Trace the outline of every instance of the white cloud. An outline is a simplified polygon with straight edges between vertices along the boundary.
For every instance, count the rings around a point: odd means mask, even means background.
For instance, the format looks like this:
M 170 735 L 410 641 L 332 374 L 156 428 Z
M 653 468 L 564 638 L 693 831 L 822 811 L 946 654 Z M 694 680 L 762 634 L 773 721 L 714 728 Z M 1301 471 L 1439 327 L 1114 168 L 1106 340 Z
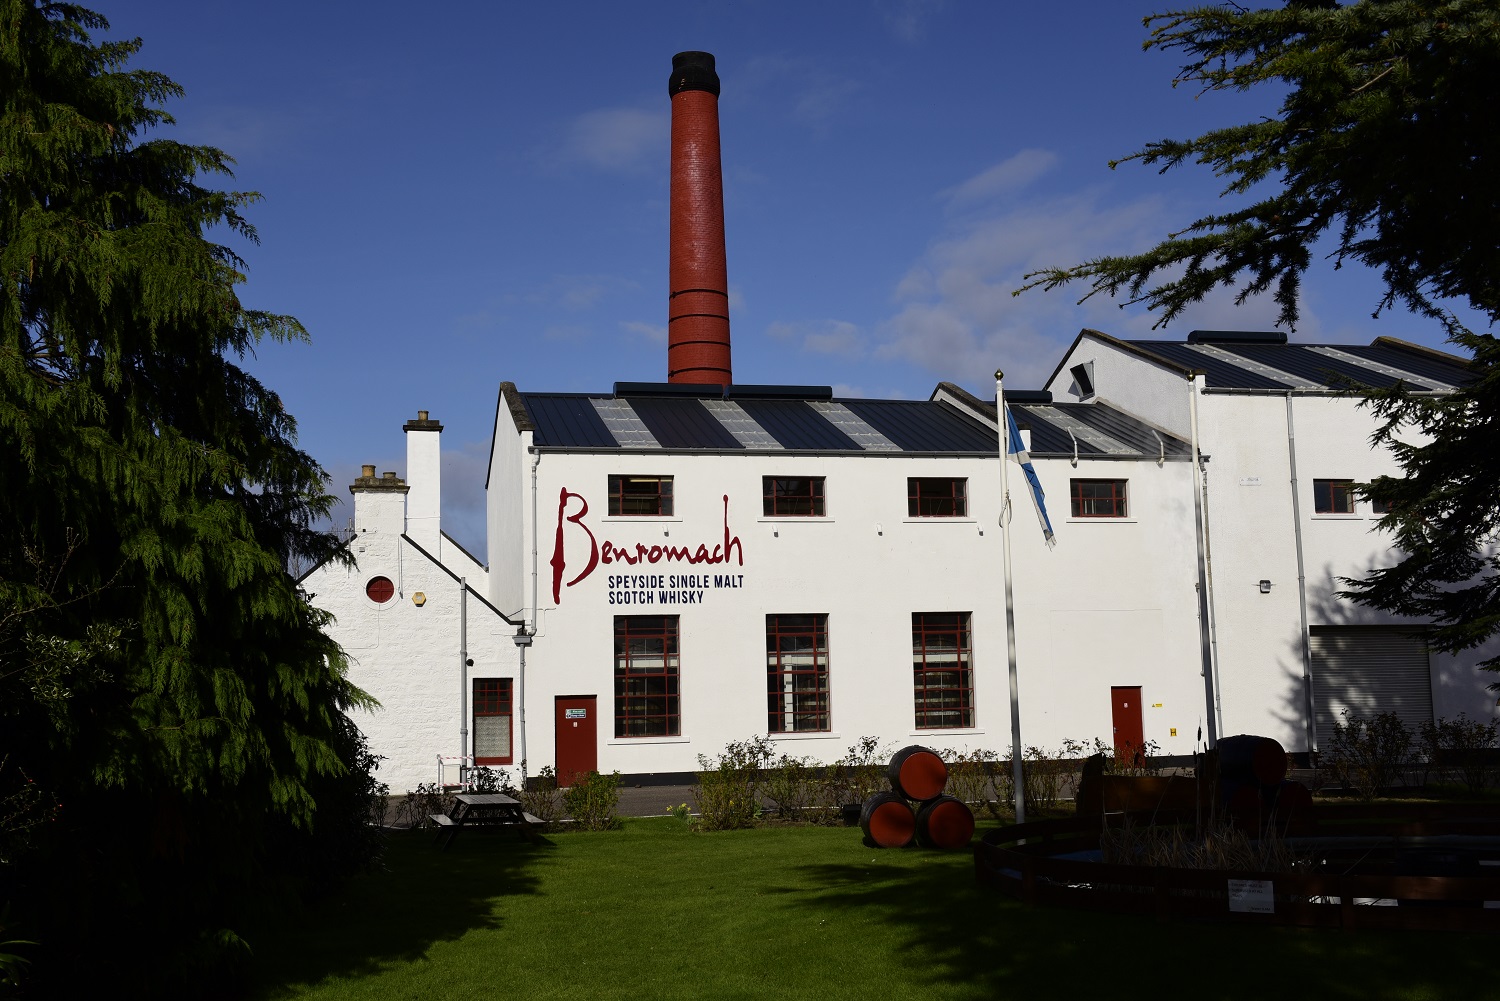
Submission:
M 1166 332 L 1151 330 L 1157 316 L 1138 306 L 1121 310 L 1117 302 L 1097 296 L 1078 304 L 1088 287 L 1081 284 L 1047 292 L 1037 289 L 1015 296 L 1027 273 L 1051 266 L 1067 266 L 1104 255 L 1137 252 L 1163 238 L 1163 219 L 1186 215 L 1157 196 L 1110 204 L 1100 189 L 1089 189 L 1046 199 L 1029 199 L 999 212 L 981 210 L 979 201 L 969 201 L 970 210 L 951 217 L 949 229 L 932 243 L 895 286 L 893 314 L 875 329 L 876 359 L 917 365 L 941 377 L 974 387 L 986 386 L 996 368 L 1003 368 L 1014 386 L 1037 389 L 1080 328 L 1087 326 L 1128 337 L 1182 337 L 1191 329 L 1271 329 L 1277 309 L 1267 296 L 1235 307 L 1233 290 L 1224 290 L 1185 311 Z M 1050 154 L 1027 150 L 945 193 L 959 209 L 964 195 L 998 193 L 1050 161 Z M 1317 317 L 1308 314 L 1298 333 L 1308 337 L 1319 328 Z
M 1057 155 L 1047 150 L 1031 148 L 1023 150 L 955 186 L 940 193 L 953 209 L 964 207 L 983 200 L 1016 193 L 1052 168 L 1057 161 Z
M 767 327 L 767 334 L 773 339 L 797 342 L 801 350 L 818 354 L 835 355 L 852 358 L 862 355 L 865 349 L 864 337 L 857 325 L 846 321 L 829 319 L 815 322 L 774 322 Z
M 927 21 L 945 6 L 945 0 L 883 0 L 879 6 L 882 17 L 888 29 L 900 40 L 909 43 L 916 43 L 925 36 Z
M 666 344 L 668 337 L 667 327 L 663 325 L 655 325 L 637 321 L 625 321 L 620 323 L 621 328 L 631 333 L 639 336 L 654 344 Z
M 623 107 L 600 109 L 581 114 L 569 124 L 561 149 L 563 158 L 584 163 L 599 169 L 618 171 L 635 171 L 660 162 L 665 158 L 670 136 L 670 108 Z

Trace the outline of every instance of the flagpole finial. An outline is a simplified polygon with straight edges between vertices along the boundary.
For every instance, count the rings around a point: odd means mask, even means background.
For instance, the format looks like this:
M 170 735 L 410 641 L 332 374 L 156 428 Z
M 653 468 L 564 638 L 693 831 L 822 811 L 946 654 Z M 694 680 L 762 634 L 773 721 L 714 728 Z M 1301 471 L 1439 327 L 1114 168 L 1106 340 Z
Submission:
M 1003 370 L 997 369 L 995 373 L 995 377 L 996 381 L 1003 381 Z

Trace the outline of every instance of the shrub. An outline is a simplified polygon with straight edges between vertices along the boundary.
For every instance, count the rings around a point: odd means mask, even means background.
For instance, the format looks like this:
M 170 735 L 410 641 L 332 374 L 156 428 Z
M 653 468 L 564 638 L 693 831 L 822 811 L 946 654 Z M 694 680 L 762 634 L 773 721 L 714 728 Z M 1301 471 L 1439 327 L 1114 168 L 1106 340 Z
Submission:
M 557 782 L 554 767 L 545 765 L 536 777 L 529 779 L 525 788 L 520 791 L 518 797 L 524 810 L 548 825 L 555 823 L 558 813 Z
M 1429 766 L 1453 767 L 1471 795 L 1478 795 L 1489 781 L 1494 767 L 1494 758 L 1491 752 L 1500 738 L 1500 720 L 1486 721 L 1471 719 L 1463 712 L 1455 719 L 1440 718 L 1435 722 L 1427 721 L 1421 726 L 1420 738 Z
M 992 788 L 998 788 L 1002 783 L 997 780 L 998 759 L 994 752 L 982 748 L 967 752 L 945 752 L 943 756 L 948 769 L 947 793 L 969 804 L 976 804 L 989 808 L 991 803 L 990 795 Z
M 1231 824 L 1209 826 L 1201 835 L 1194 835 L 1189 829 L 1175 825 L 1136 825 L 1128 821 L 1121 826 L 1105 826 L 1099 835 L 1103 862 L 1113 864 L 1209 870 L 1234 870 L 1264 872 L 1288 872 L 1310 869 L 1313 859 L 1295 851 L 1272 830 L 1255 839 Z
M 448 813 L 453 801 L 451 796 L 435 783 L 420 783 L 417 788 L 406 793 L 396 812 L 396 827 L 421 828 L 431 825 L 430 816 Z
M 698 826 L 705 831 L 727 830 L 752 827 L 761 811 L 759 796 L 762 769 L 771 761 L 773 746 L 767 736 L 758 736 L 745 741 L 727 743 L 724 751 L 715 758 L 699 754 L 700 770 L 697 774 L 698 785 L 693 790 L 699 813 Z
M 1393 712 L 1380 713 L 1367 719 L 1354 716 L 1347 708 L 1341 712 L 1341 720 L 1334 723 L 1331 736 L 1323 755 L 1324 764 L 1344 787 L 1354 789 L 1367 801 L 1394 784 L 1413 742 L 1412 733 L 1404 721 Z
M 593 831 L 611 830 L 620 825 L 615 812 L 618 805 L 619 771 L 606 775 L 592 770 L 585 775 L 575 778 L 574 784 L 563 792 L 564 807 L 581 829 Z
M 768 769 L 765 775 L 765 796 L 775 808 L 779 817 L 785 820 L 799 821 L 808 819 L 809 808 L 813 806 L 817 797 L 815 773 L 809 759 L 782 754 Z

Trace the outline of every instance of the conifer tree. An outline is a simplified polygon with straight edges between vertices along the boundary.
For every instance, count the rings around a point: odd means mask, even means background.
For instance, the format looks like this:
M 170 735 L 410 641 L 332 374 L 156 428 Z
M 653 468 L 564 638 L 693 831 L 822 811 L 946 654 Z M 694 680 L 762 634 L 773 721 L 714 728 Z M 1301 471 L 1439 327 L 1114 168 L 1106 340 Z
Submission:
M 164 75 L 127 67 L 141 41 L 100 42 L 105 19 L 70 3 L 0 0 L 0 805 L 0 891 L 0 907 L 11 902 L 16 937 L 38 941 L 34 975 L 60 983 L 86 970 L 107 971 L 116 993 L 148 990 L 149 976 L 218 962 L 242 949 L 246 915 L 361 863 L 370 851 L 360 799 L 371 763 L 347 711 L 366 700 L 345 678 L 343 657 L 285 567 L 339 557 L 334 540 L 314 527 L 332 504 L 319 466 L 295 445 L 295 425 L 277 397 L 238 364 L 257 341 L 305 338 L 297 320 L 244 307 L 238 296 L 244 263 L 209 231 L 256 238 L 243 213 L 255 194 L 215 190 L 202 179 L 231 174 L 226 154 L 152 134 L 172 121 L 162 105 L 182 92 Z
M 1269 292 L 1279 307 L 1279 324 L 1296 328 L 1301 280 L 1319 251 L 1340 266 L 1351 263 L 1376 269 L 1385 286 L 1373 314 L 1399 304 L 1443 329 L 1452 343 L 1471 357 L 1472 381 L 1450 395 L 1416 395 L 1402 385 L 1363 396 L 1381 422 L 1371 443 L 1391 448 L 1404 474 L 1363 485 L 1366 495 L 1390 506 L 1380 523 L 1401 550 L 1397 564 L 1345 583 L 1347 598 L 1398 614 L 1431 618 L 1430 645 L 1447 653 L 1479 647 L 1500 632 L 1500 563 L 1494 546 L 1500 522 L 1500 342 L 1492 333 L 1466 330 L 1447 305 L 1462 302 L 1495 323 L 1500 315 L 1500 13 L 1495 0 L 1290 0 L 1282 7 L 1251 9 L 1234 3 L 1172 11 L 1148 18 L 1148 47 L 1184 53 L 1188 60 L 1174 80 L 1208 94 L 1223 91 L 1272 92 L 1281 98 L 1278 114 L 1213 130 L 1192 139 L 1154 141 L 1125 159 L 1171 170 L 1190 163 L 1207 166 L 1224 180 L 1225 209 L 1198 219 L 1140 254 L 1113 256 L 1027 275 L 1028 288 L 1084 283 L 1087 297 L 1102 293 L 1154 310 L 1160 327 L 1218 287 L 1236 289 L 1238 302 Z M 1498 655 L 1481 663 L 1500 671 Z

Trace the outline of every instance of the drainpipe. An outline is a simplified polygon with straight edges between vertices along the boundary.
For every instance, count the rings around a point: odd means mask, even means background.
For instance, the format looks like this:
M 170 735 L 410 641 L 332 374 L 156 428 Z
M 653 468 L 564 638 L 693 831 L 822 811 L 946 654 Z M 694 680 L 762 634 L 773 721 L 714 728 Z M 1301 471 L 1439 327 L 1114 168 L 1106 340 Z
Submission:
M 1204 516 L 1198 410 L 1198 374 L 1192 373 L 1188 375 L 1189 390 L 1191 439 L 1197 568 L 1201 670 L 1204 681 L 1208 735 L 1207 745 L 1215 748 L 1218 738 L 1217 697 L 1209 620 L 1209 601 L 1206 556 L 1206 524 Z
M 1208 472 L 1205 466 L 1201 471 L 1202 478 L 1201 493 L 1203 508 L 1204 540 L 1204 563 L 1206 572 L 1208 597 L 1210 641 L 1215 689 L 1215 713 L 1219 733 L 1224 731 L 1222 703 L 1222 682 L 1218 656 L 1216 610 L 1216 595 L 1212 564 L 1210 496 L 1207 485 Z
M 468 714 L 468 668 L 470 663 L 467 652 L 467 587 L 466 578 L 460 578 L 460 746 L 459 750 L 460 782 L 464 773 L 464 761 L 468 756 L 469 743 Z
M 538 563 L 539 558 L 538 537 L 538 470 L 542 453 L 534 452 L 531 468 L 532 542 L 531 563 L 532 591 L 529 623 L 524 621 L 515 638 L 519 654 L 519 673 L 517 698 L 519 709 L 519 738 L 521 785 L 524 790 L 528 774 L 525 680 L 526 664 L 526 651 L 537 631 L 539 590 Z
M 1310 632 L 1308 614 L 1303 544 L 1301 526 L 1299 489 L 1296 458 L 1292 391 L 1285 393 L 1286 417 L 1297 573 L 1304 697 L 1304 705 L 1308 749 L 1311 754 L 1317 752 L 1313 682 L 1311 676 Z

